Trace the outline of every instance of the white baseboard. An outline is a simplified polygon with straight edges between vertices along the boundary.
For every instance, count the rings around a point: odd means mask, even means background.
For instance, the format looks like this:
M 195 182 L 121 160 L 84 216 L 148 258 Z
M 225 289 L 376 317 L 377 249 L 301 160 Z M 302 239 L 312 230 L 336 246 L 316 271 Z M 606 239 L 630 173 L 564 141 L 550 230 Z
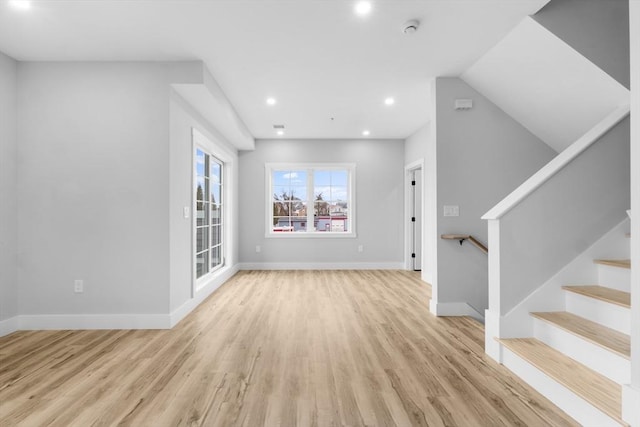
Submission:
M 483 323 L 484 323 L 484 316 L 477 311 L 467 303 L 463 302 L 440 303 L 435 301 L 432 299 L 430 303 L 430 311 L 437 316 L 469 316 Z
M 13 316 L 15 317 L 8 318 L 0 321 L 0 337 L 8 335 L 19 330 L 19 316 Z
M 622 419 L 632 426 L 640 426 L 640 389 L 634 387 L 630 385 L 623 385 L 622 390 Z
M 70 330 L 93 329 L 170 329 L 170 318 L 168 314 L 53 314 L 42 314 L 40 315 L 20 315 L 18 325 L 20 330 Z
M 21 315 L 0 321 L 0 336 L 4 336 L 19 330 L 71 330 L 94 329 L 170 329 L 191 312 L 214 291 L 240 270 L 237 264 L 221 271 L 218 275 L 213 276 L 212 280 L 199 289 L 195 297 L 186 302 L 173 312 L 169 314 L 51 314 Z
M 398 262 L 383 262 L 343 263 L 327 262 L 305 263 L 239 263 L 239 270 L 404 270 L 404 263 L 400 261 Z
M 195 297 L 188 300 L 170 314 L 170 327 L 172 328 L 176 325 L 206 299 L 212 293 L 237 273 L 240 269 L 239 264 L 235 264 L 218 272 L 218 274 L 214 275 L 211 280 L 199 289 L 196 293 Z

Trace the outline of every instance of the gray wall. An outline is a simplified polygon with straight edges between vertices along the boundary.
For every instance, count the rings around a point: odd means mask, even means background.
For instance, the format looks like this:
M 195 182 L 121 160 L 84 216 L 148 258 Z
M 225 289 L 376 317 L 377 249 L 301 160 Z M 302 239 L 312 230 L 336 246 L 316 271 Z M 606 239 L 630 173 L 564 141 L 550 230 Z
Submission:
M 240 190 L 239 211 L 240 235 L 240 263 L 402 263 L 404 235 L 403 225 L 404 197 L 403 191 L 404 143 L 394 140 L 257 140 L 255 151 L 239 153 Z M 299 239 L 265 238 L 265 165 L 269 162 L 335 162 L 356 163 L 356 226 L 357 238 L 309 238 Z M 262 250 L 259 254 L 255 252 L 256 245 L 260 245 Z M 363 245 L 364 249 L 362 253 L 357 252 L 358 245 Z
M 18 294 L 16 258 L 18 217 L 16 209 L 17 195 L 17 139 L 16 122 L 17 84 L 17 62 L 0 52 L 0 321 L 18 315 Z
M 427 150 L 432 134 L 431 123 L 427 123 L 415 132 L 405 140 L 405 164 L 409 164 L 421 159 L 425 160 L 427 156 Z
M 479 93 L 458 78 L 438 78 L 435 83 L 437 164 L 437 235 L 458 233 L 475 235 L 482 242 L 487 242 L 487 223 L 480 219 L 482 215 L 556 155 L 553 150 Z M 482 314 L 488 305 L 488 271 L 487 256 L 469 244 L 459 245 L 456 241 L 437 240 L 437 276 L 434 281 L 437 288 L 437 304 L 466 302 Z M 454 100 L 460 98 L 472 98 L 473 109 L 465 111 L 454 111 Z M 443 205 L 459 205 L 460 217 L 443 217 Z
M 169 90 L 168 65 L 160 63 L 20 63 L 18 77 L 18 131 L 20 136 L 18 181 L 19 243 L 19 273 L 21 314 L 167 313 L 169 306 Z M 73 294 L 73 279 L 84 279 L 85 293 Z
M 629 35 L 629 2 L 625 0 L 553 0 L 532 17 L 537 21 L 625 86 L 630 88 Z

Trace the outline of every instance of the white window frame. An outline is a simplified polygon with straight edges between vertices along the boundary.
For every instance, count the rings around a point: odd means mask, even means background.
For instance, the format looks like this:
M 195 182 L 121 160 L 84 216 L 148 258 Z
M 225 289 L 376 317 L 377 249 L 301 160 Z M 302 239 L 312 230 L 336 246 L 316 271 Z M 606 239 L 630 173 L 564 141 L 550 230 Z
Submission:
M 208 138 L 196 129 L 192 128 L 191 166 L 192 172 L 191 192 L 192 196 L 191 210 L 192 250 L 191 255 L 192 277 L 192 296 L 209 283 L 216 274 L 227 266 L 230 243 L 228 239 L 230 228 L 229 220 L 230 210 L 229 180 L 231 172 L 231 166 L 229 162 L 229 156 Z M 196 194 L 197 190 L 197 180 L 196 155 L 198 148 L 216 160 L 222 165 L 221 178 L 222 183 L 221 190 L 221 250 L 220 254 L 222 261 L 219 265 L 205 273 L 201 277 L 197 277 L 196 259 L 197 249 L 197 198 Z M 210 259 L 208 264 L 210 269 Z
M 357 237 L 356 228 L 356 196 L 355 191 L 356 167 L 355 163 L 265 163 L 265 238 L 272 238 L 353 238 Z M 345 232 L 321 231 L 323 232 L 308 229 L 309 225 L 313 228 L 314 220 L 314 211 L 313 206 L 307 206 L 307 231 L 289 232 L 273 232 L 273 172 L 280 170 L 307 170 L 307 202 L 314 202 L 313 170 L 348 170 L 348 202 L 347 231 Z

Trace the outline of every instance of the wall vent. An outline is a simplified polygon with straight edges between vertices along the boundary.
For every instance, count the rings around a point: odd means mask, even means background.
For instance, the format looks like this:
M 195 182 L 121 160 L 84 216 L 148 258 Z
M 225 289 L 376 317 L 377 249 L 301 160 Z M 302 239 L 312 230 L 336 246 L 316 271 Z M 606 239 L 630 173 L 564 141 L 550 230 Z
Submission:
M 473 104 L 473 103 L 472 99 L 456 99 L 454 105 L 455 110 L 468 110 L 472 108 Z

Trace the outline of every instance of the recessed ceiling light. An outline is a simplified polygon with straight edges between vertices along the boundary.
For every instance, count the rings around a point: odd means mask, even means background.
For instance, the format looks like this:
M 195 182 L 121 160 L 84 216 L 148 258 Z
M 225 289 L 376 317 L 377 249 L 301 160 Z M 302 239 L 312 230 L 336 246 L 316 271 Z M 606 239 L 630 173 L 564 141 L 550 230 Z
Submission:
M 282 130 L 278 130 L 277 133 L 277 135 L 281 136 L 284 135 L 284 131 Z
M 367 1 L 361 1 L 357 2 L 354 9 L 356 14 L 362 16 L 366 15 L 370 13 L 372 8 L 371 2 Z
M 370 131 L 368 130 L 364 130 L 362 133 L 363 136 L 368 136 L 370 135 Z
M 275 98 L 271 97 L 270 97 L 266 99 L 266 103 L 271 106 L 275 105 L 277 102 Z
M 389 106 L 394 104 L 395 102 L 394 98 L 390 97 L 389 97 L 384 100 L 385 105 L 389 105 Z
M 30 9 L 32 3 L 28 0 L 11 0 L 9 3 L 13 8 L 22 10 L 26 10 Z

